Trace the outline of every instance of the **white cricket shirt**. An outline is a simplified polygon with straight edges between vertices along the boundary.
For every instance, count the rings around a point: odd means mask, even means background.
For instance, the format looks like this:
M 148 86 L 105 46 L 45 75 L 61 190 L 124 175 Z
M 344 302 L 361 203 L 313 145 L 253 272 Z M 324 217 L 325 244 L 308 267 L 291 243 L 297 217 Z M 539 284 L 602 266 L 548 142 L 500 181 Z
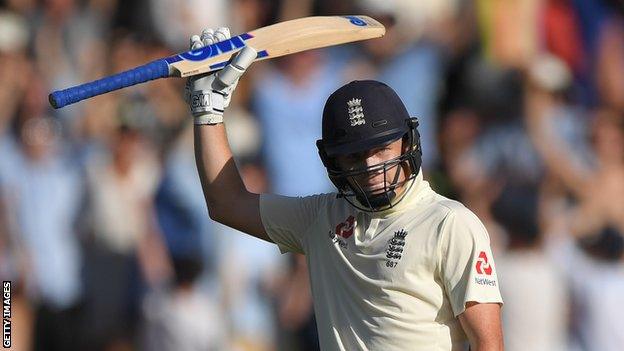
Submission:
M 477 217 L 461 204 L 436 194 L 422 178 L 422 170 L 398 206 L 382 213 L 372 214 L 357 210 L 335 194 L 326 194 L 303 197 L 287 197 L 275 195 L 261 195 L 260 200 L 261 218 L 267 233 L 283 252 L 289 251 L 306 254 L 321 348 L 325 350 L 467 350 L 466 337 L 456 316 L 463 312 L 467 301 L 502 303 L 487 231 Z

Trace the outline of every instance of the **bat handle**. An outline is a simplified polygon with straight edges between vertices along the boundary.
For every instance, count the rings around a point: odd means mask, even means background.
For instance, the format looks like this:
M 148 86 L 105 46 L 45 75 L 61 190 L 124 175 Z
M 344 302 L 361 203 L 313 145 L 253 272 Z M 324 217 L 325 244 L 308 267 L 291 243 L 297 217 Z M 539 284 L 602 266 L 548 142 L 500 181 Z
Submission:
M 52 92 L 49 96 L 49 103 L 56 109 L 63 107 L 88 98 L 126 87 L 151 80 L 167 77 L 169 76 L 169 70 L 167 62 L 163 59 L 159 59 L 130 70 L 106 77 L 87 83 L 62 90 Z

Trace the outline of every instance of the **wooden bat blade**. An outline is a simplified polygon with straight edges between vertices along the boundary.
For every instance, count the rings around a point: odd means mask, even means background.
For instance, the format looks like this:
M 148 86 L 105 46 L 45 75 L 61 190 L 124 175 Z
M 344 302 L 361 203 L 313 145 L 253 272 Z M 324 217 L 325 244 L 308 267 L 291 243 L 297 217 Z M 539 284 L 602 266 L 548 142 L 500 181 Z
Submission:
M 233 54 L 247 45 L 255 48 L 258 52 L 258 60 L 273 58 L 308 50 L 351 42 L 381 37 L 385 34 L 385 28 L 382 24 L 368 16 L 314 16 L 287 21 L 264 27 L 209 46 L 172 56 L 166 59 L 173 75 L 184 77 L 205 73 L 221 69 L 229 60 Z

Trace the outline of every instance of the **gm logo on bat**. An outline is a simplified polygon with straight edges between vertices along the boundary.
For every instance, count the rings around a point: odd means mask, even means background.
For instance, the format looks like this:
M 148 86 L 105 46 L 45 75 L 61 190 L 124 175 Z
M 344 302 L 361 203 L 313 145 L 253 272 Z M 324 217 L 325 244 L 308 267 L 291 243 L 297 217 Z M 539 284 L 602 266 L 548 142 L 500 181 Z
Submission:
M 250 34 L 246 33 L 241 35 L 233 37 L 228 40 L 220 42 L 201 48 L 193 50 L 167 58 L 166 60 L 169 64 L 181 61 L 182 59 L 196 62 L 205 60 L 208 58 L 243 48 L 246 41 L 254 37 Z M 367 23 L 361 19 L 355 16 L 345 16 L 351 23 L 357 26 L 367 26 Z M 258 52 L 258 57 L 269 56 L 265 49 L 262 51 Z
M 227 40 L 213 44 L 208 46 L 193 50 L 168 58 L 166 62 L 173 63 L 183 59 L 191 61 L 202 61 L 208 58 L 243 48 L 246 40 L 253 38 L 253 36 L 247 33 L 233 37 Z

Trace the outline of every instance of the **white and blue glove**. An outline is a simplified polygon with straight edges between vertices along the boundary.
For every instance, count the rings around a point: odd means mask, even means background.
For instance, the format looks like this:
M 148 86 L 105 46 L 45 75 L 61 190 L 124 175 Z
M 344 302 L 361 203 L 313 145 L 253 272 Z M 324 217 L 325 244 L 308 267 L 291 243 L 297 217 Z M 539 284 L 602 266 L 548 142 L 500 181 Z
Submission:
M 223 112 L 229 105 L 232 94 L 238 83 L 238 80 L 255 59 L 257 55 L 257 51 L 253 47 L 245 46 L 242 50 L 235 54 L 231 61 L 221 71 L 201 75 L 193 76 L 188 79 L 186 86 L 186 97 L 196 125 L 211 125 L 223 123 Z M 222 41 L 230 38 L 230 30 L 224 26 L 214 31 L 211 29 L 206 29 L 202 32 L 201 36 L 193 35 L 190 40 L 190 46 L 191 50 L 196 49 Z

